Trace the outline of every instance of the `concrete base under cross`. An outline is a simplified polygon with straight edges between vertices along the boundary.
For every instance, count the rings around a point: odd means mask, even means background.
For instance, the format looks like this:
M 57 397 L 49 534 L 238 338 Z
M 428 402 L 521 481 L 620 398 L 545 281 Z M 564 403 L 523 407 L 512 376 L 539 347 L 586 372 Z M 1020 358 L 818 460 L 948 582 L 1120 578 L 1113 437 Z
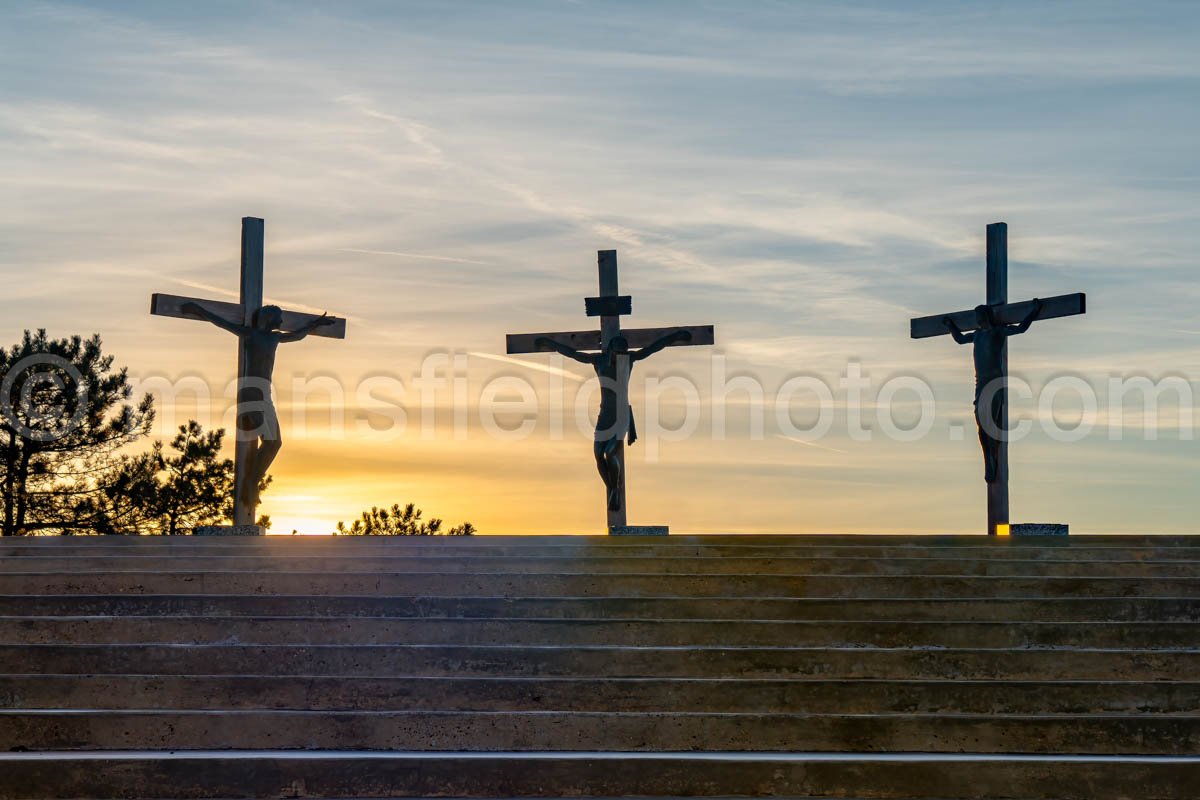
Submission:
M 1010 525 L 1010 535 L 1015 536 L 1067 536 L 1069 532 L 1069 526 L 1066 524 L 1052 523 L 1022 523 Z
M 669 527 L 664 525 L 660 526 L 614 525 L 608 528 L 609 535 L 638 536 L 665 536 L 669 535 Z
M 258 525 L 213 525 L 211 526 L 198 526 L 192 530 L 192 536 L 266 536 L 266 529 Z

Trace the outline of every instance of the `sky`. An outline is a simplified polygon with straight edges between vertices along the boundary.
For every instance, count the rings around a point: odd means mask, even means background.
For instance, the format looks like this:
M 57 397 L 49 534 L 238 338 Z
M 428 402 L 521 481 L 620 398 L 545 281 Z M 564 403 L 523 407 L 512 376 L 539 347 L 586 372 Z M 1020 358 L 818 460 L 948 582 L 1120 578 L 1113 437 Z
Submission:
M 266 298 L 289 308 L 346 316 L 348 336 L 281 346 L 275 377 L 284 441 L 263 506 L 278 532 L 324 533 L 368 507 L 410 501 L 452 524 L 468 519 L 484 533 L 600 533 L 604 526 L 603 490 L 590 452 L 588 367 L 545 355 L 504 356 L 506 333 L 592 328 L 580 298 L 596 294 L 596 250 L 617 249 L 622 291 L 634 298 L 625 326 L 716 325 L 716 347 L 674 348 L 638 365 L 632 398 L 643 439 L 628 452 L 629 522 L 670 525 L 674 532 L 982 532 L 985 485 L 973 427 L 971 354 L 946 338 L 910 340 L 907 320 L 983 303 L 985 225 L 1009 223 L 1010 300 L 1087 291 L 1087 315 L 1039 323 L 1010 347 L 1011 373 L 1031 386 L 1031 398 L 1012 398 L 1012 417 L 1033 427 L 1011 450 L 1013 522 L 1068 522 L 1076 532 L 1194 532 L 1198 448 L 1191 436 L 1200 360 L 1195 232 L 1200 221 L 1200 8 L 1188 2 L 826 3 L 788 2 L 243 2 L 0 3 L 0 322 L 6 344 L 41 326 L 54 336 L 97 333 L 141 389 L 159 394 L 158 436 L 194 416 L 207 425 L 227 424 L 235 350 L 229 335 L 197 322 L 149 316 L 151 292 L 236 299 L 240 217 L 266 218 Z M 1110 382 L 1138 380 L 1169 387 L 1150 416 L 1137 392 L 1118 396 Z M 872 384 L 855 405 L 847 374 Z M 913 382 L 928 386 L 934 410 L 922 406 Z M 813 379 L 831 389 L 822 413 Z

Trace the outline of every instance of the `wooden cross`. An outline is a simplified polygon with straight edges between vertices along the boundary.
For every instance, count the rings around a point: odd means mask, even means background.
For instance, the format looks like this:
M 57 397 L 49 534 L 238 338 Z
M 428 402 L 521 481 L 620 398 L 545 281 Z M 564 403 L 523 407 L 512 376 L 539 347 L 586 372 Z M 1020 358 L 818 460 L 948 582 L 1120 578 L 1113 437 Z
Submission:
M 264 219 L 248 217 L 242 219 L 242 229 L 240 283 L 240 303 L 232 303 L 158 293 L 151 295 L 151 314 L 196 320 L 202 318 L 183 312 L 182 307 L 188 303 L 195 303 L 232 324 L 251 326 L 263 302 Z M 235 453 L 235 525 L 253 525 L 255 521 L 255 508 L 244 501 L 244 485 L 247 480 L 247 472 L 254 459 L 257 437 L 244 435 L 240 425 L 235 425 L 236 434 Z M 317 319 L 316 315 L 284 310 L 281 329 L 290 331 L 296 330 Z M 333 318 L 333 324 L 311 330 L 311 335 L 345 339 L 345 320 Z M 245 358 L 241 341 L 239 341 L 238 356 L 238 397 L 242 396 L 244 385 L 247 380 Z
M 989 224 L 986 230 L 986 300 L 996 323 L 1008 325 L 1019 323 L 1031 315 L 1035 304 L 1031 301 L 1008 303 L 1007 223 Z M 1009 531 L 1008 442 L 1007 435 L 1000 437 L 995 480 L 987 484 L 987 534 L 992 535 L 1006 535 Z M 976 314 L 973 309 L 946 315 L 937 315 L 912 319 L 910 323 L 911 338 L 916 339 L 945 335 L 951 332 L 945 323 L 947 316 L 964 333 L 978 329 Z M 1042 308 L 1035 318 L 1039 320 L 1077 315 L 1086 313 L 1086 295 L 1081 292 L 1041 299 Z M 1007 385 L 997 390 L 1004 399 L 1001 429 L 1006 435 L 1008 431 Z M 1001 357 L 1002 378 L 1008 379 L 1007 344 L 1005 339 Z
M 615 250 L 598 250 L 599 296 L 585 298 L 585 311 L 588 316 L 600 316 L 600 330 L 519 334 L 509 334 L 506 338 L 508 355 L 552 351 L 551 347 L 539 346 L 538 340 L 543 338 L 560 342 L 580 351 L 600 351 L 613 339 L 621 335 L 627 340 L 630 349 L 637 349 L 647 346 L 676 331 L 683 330 L 691 332 L 691 340 L 676 342 L 670 346 L 713 345 L 714 341 L 714 326 L 683 326 L 660 328 L 621 329 L 620 316 L 632 314 L 632 297 L 619 295 L 618 282 L 617 255 Z M 608 510 L 607 520 L 609 531 L 627 526 L 624 472 L 619 491 L 619 507 Z M 616 387 L 618 413 L 628 413 L 628 384 L 618 380 Z M 617 455 L 624 464 L 623 443 L 617 443 Z

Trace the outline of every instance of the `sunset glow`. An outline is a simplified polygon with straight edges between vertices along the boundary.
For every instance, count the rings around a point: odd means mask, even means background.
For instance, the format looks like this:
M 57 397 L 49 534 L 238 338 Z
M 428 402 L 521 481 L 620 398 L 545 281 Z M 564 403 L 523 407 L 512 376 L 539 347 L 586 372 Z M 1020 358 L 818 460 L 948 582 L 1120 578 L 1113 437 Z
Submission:
M 642 438 L 629 452 L 629 516 L 681 532 L 971 532 L 981 529 L 983 480 L 972 415 L 972 362 L 967 348 L 908 339 L 908 319 L 983 303 L 984 225 L 1009 222 L 1012 295 L 1023 299 L 1086 290 L 1087 315 L 1048 323 L 1012 345 L 1013 372 L 1033 388 L 1011 411 L 1033 429 L 1012 451 L 1013 521 L 1070 520 L 1073 532 L 1180 532 L 1195 526 L 1194 391 L 1200 370 L 1195 249 L 1197 182 L 1197 9 L 1067 3 L 932 4 L 907 12 L 892 4 L 486 3 L 219 4 L 223 13 L 203 13 L 197 3 L 27 3 L 8 9 L 1 35 L 0 143 L 4 345 L 41 326 L 54 336 L 97 333 L 140 388 L 159 395 L 157 436 L 190 418 L 229 427 L 236 351 L 229 333 L 147 313 L 152 291 L 236 299 L 240 217 L 266 219 L 266 298 L 293 309 L 346 317 L 347 338 L 281 345 L 275 376 L 284 444 L 262 507 L 277 534 L 329 532 L 373 505 L 412 502 L 451 525 L 470 520 L 485 534 L 600 533 L 605 507 L 588 428 L 596 403 L 589 368 L 554 355 L 505 356 L 506 333 L 590 328 L 582 298 L 596 294 L 596 250 L 617 249 L 631 327 L 714 323 L 717 346 L 672 349 L 634 370 L 633 408 Z M 830 389 L 829 431 L 816 439 L 797 434 L 823 419 L 814 387 L 780 391 L 806 375 Z M 1116 392 L 1111 379 L 1175 377 L 1148 412 L 1142 391 Z M 902 434 L 922 420 L 920 391 L 888 380 L 918 378 L 937 402 L 927 433 L 910 442 Z M 1042 391 L 1063 376 L 1094 388 L 1095 409 L 1073 384 Z M 849 393 L 859 378 L 871 384 L 854 413 Z

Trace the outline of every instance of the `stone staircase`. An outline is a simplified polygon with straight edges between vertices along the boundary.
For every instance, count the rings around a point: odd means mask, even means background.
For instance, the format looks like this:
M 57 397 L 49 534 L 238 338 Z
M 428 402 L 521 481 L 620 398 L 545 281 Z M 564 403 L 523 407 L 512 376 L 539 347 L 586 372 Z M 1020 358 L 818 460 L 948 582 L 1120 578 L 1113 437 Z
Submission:
M 166 539 L 102 537 L 0 540 L 0 798 L 568 797 L 1015 798 L 1200 798 L 1200 536 L 985 540 L 978 537 L 678 536 L 648 539 L 563 537 Z

